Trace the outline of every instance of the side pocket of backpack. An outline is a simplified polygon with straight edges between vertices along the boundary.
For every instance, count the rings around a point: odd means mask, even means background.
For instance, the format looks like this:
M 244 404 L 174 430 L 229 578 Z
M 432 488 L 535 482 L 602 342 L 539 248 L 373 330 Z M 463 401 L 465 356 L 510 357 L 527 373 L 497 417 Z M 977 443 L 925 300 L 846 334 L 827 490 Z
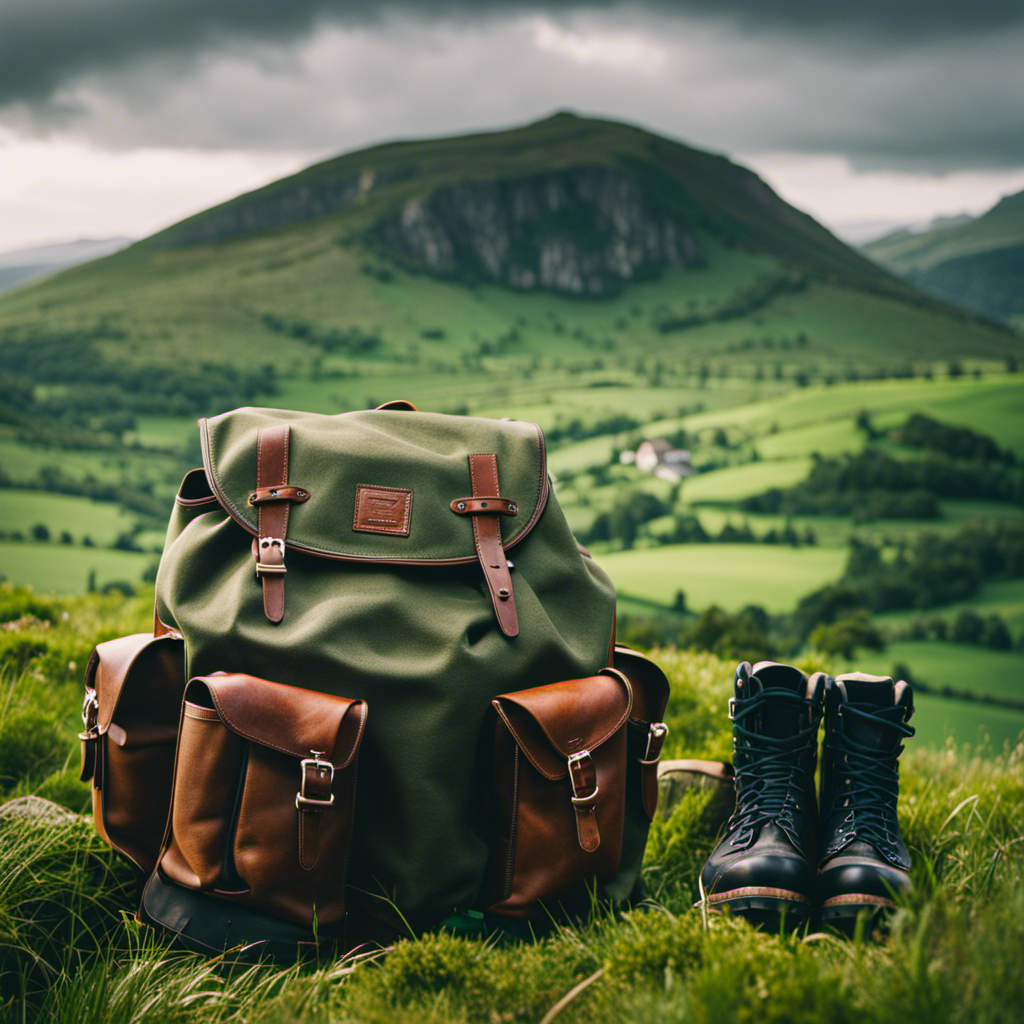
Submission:
M 527 918 L 542 901 L 551 901 L 572 912 L 586 908 L 589 886 L 613 878 L 620 866 L 626 792 L 626 724 L 633 701 L 628 679 L 612 668 L 597 675 L 503 695 L 492 702 L 496 712 L 490 858 L 480 904 L 490 912 L 517 918 Z
M 624 835 L 621 865 L 617 875 L 602 887 L 602 895 L 612 900 L 623 901 L 635 896 L 648 835 L 658 804 L 658 769 L 662 748 L 669 729 L 662 721 L 668 701 L 670 689 L 667 677 L 657 664 L 642 654 L 618 645 L 614 651 L 614 666 L 626 676 L 632 688 L 634 699 L 627 727 L 627 744 L 628 756 Z
M 364 701 L 346 699 L 239 674 L 220 674 L 192 679 L 186 690 L 176 764 L 170 824 L 159 869 L 170 881 L 254 907 L 306 927 L 338 923 L 344 915 L 344 888 L 354 806 L 357 757 L 368 710 Z
M 94 649 L 86 671 L 83 713 L 84 730 L 80 735 L 82 751 L 82 781 L 93 781 L 92 803 L 95 825 L 103 839 L 147 875 L 155 865 L 165 828 L 169 808 L 180 703 L 184 689 L 184 650 L 181 636 L 138 634 L 104 642 Z

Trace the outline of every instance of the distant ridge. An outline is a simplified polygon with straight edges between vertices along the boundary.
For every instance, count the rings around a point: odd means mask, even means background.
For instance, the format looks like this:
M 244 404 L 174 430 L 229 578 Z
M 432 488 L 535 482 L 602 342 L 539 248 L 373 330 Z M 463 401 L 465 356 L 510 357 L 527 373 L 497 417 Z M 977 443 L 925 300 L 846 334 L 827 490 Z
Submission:
M 1004 197 L 982 216 L 975 218 L 951 218 L 927 231 L 918 233 L 896 232 L 863 246 L 864 253 L 914 284 L 946 300 L 956 303 L 981 314 L 1024 326 L 1024 190 Z

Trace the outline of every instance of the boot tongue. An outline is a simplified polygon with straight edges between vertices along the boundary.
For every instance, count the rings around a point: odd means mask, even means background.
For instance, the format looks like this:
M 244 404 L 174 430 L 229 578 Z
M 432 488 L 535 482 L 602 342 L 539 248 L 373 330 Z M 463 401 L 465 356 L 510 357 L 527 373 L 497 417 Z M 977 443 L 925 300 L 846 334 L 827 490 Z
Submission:
M 792 738 L 796 733 L 808 727 L 808 715 L 806 707 L 789 700 L 772 701 L 769 695 L 756 716 L 755 729 L 758 733 L 776 738 Z M 749 691 L 741 696 L 751 697 L 761 693 L 785 692 L 806 697 L 807 679 L 803 672 L 792 666 L 770 662 L 760 662 L 753 667 L 748 683 Z
M 837 677 L 835 683 L 841 701 L 873 717 L 845 716 L 844 730 L 847 735 L 864 746 L 880 750 L 895 748 L 900 742 L 901 734 L 892 723 L 903 723 L 908 719 L 912 708 L 910 701 L 910 690 L 906 683 L 895 684 L 890 677 L 870 676 L 860 672 Z

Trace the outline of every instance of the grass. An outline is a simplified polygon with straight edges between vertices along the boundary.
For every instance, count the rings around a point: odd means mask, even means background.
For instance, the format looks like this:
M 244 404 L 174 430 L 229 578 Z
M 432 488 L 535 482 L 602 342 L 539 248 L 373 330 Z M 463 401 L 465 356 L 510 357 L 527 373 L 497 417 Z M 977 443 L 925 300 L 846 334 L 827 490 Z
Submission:
M 743 922 L 720 918 L 705 923 L 694 904 L 696 874 L 716 840 L 706 812 L 709 794 L 691 793 L 653 824 L 644 871 L 649 900 L 626 914 L 596 913 L 589 923 L 559 930 L 535 944 L 501 945 L 438 933 L 399 944 L 389 954 L 287 968 L 234 966 L 170 949 L 134 921 L 131 877 L 82 818 L 50 823 L 0 817 L 0 1020 L 125 1024 L 264 1024 L 322 1024 L 335 1020 L 526 1024 L 539 1021 L 561 1003 L 560 1022 L 744 1021 L 885 1024 L 921 1019 L 946 1024 L 1016 1019 L 1024 992 L 1019 966 L 1024 954 L 1024 747 L 1000 755 L 950 743 L 930 749 L 915 737 L 902 760 L 901 823 L 914 859 L 915 893 L 898 913 L 890 935 L 877 941 L 846 941 L 824 934 L 784 937 L 756 933 Z M 7 693 L 0 705 L 0 755 L 18 749 L 14 772 L 0 778 L 0 799 L 34 792 L 80 811 L 88 796 L 71 763 L 82 665 L 94 640 L 146 627 L 152 596 L 54 599 L 0 587 L 0 618 L 19 617 L 16 628 L 0 632 Z M 732 668 L 709 655 L 665 651 L 654 653 L 673 681 L 673 695 L 666 717 L 671 729 L 665 756 L 728 757 L 730 738 L 724 709 Z M 41 723 L 49 723 L 49 740 L 29 749 L 24 738 L 42 732 Z

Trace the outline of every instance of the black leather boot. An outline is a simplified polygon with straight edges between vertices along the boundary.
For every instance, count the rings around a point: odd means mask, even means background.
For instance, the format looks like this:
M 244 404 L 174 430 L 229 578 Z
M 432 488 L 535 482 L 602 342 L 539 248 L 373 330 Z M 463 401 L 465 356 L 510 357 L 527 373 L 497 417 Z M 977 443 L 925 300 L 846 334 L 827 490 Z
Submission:
M 913 712 L 912 692 L 907 683 L 889 678 L 853 673 L 832 680 L 827 690 L 820 804 L 820 860 L 818 872 L 818 893 L 822 923 L 850 930 L 858 915 L 864 911 L 874 920 L 878 915 L 895 907 L 895 897 L 910 888 L 910 858 L 900 834 L 897 816 L 898 784 L 898 758 L 903 749 L 902 740 L 915 734 L 907 723 Z
M 782 920 L 787 927 L 799 926 L 810 914 L 814 890 L 816 809 L 814 776 L 817 756 L 817 734 L 823 706 L 826 676 L 820 672 L 809 678 L 796 667 L 762 661 L 752 668 L 747 662 L 737 667 L 729 712 L 734 724 L 735 811 L 726 826 L 726 833 L 704 865 L 699 882 L 702 899 L 713 909 L 727 908 L 774 930 Z

